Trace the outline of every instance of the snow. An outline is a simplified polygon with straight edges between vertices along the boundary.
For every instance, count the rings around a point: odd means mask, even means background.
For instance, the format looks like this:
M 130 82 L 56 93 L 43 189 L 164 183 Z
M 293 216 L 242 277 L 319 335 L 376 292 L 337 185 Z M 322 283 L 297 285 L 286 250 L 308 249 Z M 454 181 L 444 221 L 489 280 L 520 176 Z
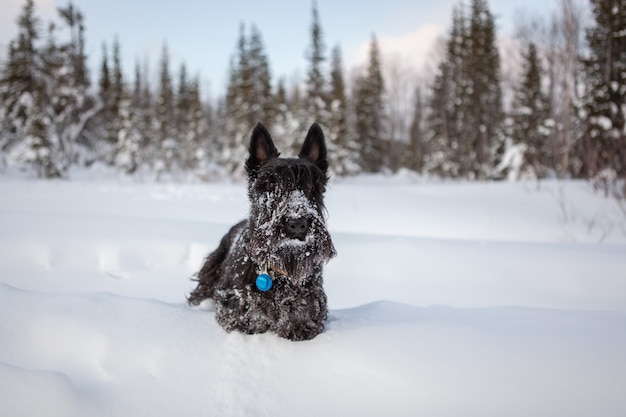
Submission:
M 596 116 L 593 121 L 595 125 L 599 126 L 602 130 L 607 131 L 612 129 L 613 125 L 611 119 L 605 116 Z
M 42 181 L 4 175 L 0 180 L 0 407 L 4 416 L 170 416 L 177 415 L 266 416 L 350 415 L 433 416 L 623 416 L 626 404 L 626 219 L 615 201 L 594 193 L 585 182 L 460 183 L 418 179 L 410 176 L 371 176 L 333 182 L 327 193 L 328 222 L 338 254 L 327 266 L 324 280 L 331 314 L 325 332 L 308 342 L 289 342 L 270 333 L 252 336 L 225 332 L 216 324 L 211 302 L 191 309 L 183 299 L 193 287 L 190 277 L 228 229 L 248 213 L 245 184 L 167 184 L 76 176 L 70 181 Z

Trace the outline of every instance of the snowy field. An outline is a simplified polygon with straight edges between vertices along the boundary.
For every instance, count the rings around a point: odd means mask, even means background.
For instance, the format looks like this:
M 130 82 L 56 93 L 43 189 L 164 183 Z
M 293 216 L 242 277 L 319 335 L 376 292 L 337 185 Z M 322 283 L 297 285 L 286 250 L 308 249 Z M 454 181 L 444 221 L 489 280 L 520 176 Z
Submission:
M 626 218 L 614 201 L 593 193 L 583 182 L 497 183 L 426 182 L 406 177 L 364 177 L 332 183 L 327 195 L 329 225 L 339 255 L 326 267 L 325 284 L 331 311 L 326 331 L 310 342 L 291 342 L 269 334 L 249 336 L 224 332 L 216 323 L 209 302 L 197 308 L 187 307 L 184 296 L 193 288 L 190 278 L 229 227 L 247 214 L 245 185 L 233 183 L 183 185 L 146 183 L 125 179 L 96 180 L 83 175 L 68 181 L 43 181 L 6 176 L 0 178 L 0 415 L 13 416 L 434 416 L 623 417 L 626 412 Z

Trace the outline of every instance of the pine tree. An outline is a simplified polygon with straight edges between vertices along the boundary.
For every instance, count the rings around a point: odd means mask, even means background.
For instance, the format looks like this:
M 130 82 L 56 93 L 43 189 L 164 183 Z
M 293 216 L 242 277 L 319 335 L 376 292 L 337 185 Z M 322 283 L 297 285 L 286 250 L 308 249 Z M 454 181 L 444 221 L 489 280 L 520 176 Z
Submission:
M 52 81 L 56 71 L 61 65 L 57 48 L 54 39 L 54 25 L 50 24 L 49 28 L 47 45 L 42 49 L 36 51 L 40 65 L 39 72 L 41 79 L 39 83 L 41 91 L 33 91 L 32 95 L 34 102 L 27 109 L 23 133 L 21 140 L 21 147 L 18 147 L 18 158 L 21 159 L 20 165 L 30 165 L 35 171 L 38 177 L 45 178 L 56 178 L 62 175 L 63 169 L 58 160 L 59 142 L 54 130 L 54 110 L 51 106 L 51 98 L 54 93 L 55 86 Z
M 63 97 L 56 96 L 67 83 L 62 54 L 55 38 L 56 25 L 52 22 L 48 27 L 47 43 L 38 49 L 38 53 L 41 64 L 40 74 L 42 91 L 37 97 L 36 113 L 32 113 L 28 122 L 25 140 L 31 143 L 37 157 L 32 162 L 39 177 L 61 177 L 65 169 L 65 164 L 63 151 L 63 144 L 56 128 L 56 113 L 63 110 Z
M 499 154 L 503 149 L 502 137 L 503 121 L 502 94 L 500 84 L 500 59 L 495 40 L 495 26 L 493 17 L 488 8 L 485 0 L 473 0 L 469 17 L 465 15 L 462 5 L 453 10 L 453 24 L 447 44 L 446 56 L 439 67 L 439 71 L 433 83 L 430 105 L 432 110 L 429 121 L 433 151 L 426 161 L 429 170 L 442 175 L 485 178 L 491 174 Z
M 33 0 L 27 0 L 17 21 L 18 25 L 17 39 L 10 42 L 7 60 L 3 66 L 0 78 L 0 85 L 2 136 L 0 144 L 1 148 L 14 154 L 12 157 L 25 168 L 30 165 L 38 165 L 37 156 L 46 143 L 35 144 L 25 139 L 27 136 L 40 138 L 43 143 L 47 138 L 47 128 L 41 119 L 43 112 L 45 88 L 43 84 L 43 64 L 36 44 L 40 36 L 39 29 L 39 20 L 35 15 L 35 9 Z M 30 119 L 38 116 L 39 120 L 35 121 Z
M 188 114 L 190 110 L 190 84 L 187 78 L 187 71 L 185 63 L 182 63 L 180 68 L 179 75 L 178 87 L 175 99 L 175 131 L 177 135 L 177 141 L 179 144 L 183 142 L 183 133 Z
M 548 96 L 542 92 L 543 73 L 539 60 L 535 44 L 530 42 L 527 51 L 524 55 L 522 79 L 515 92 L 511 117 L 513 123 L 511 137 L 515 145 L 524 145 L 524 165 L 532 170 L 535 177 L 540 178 L 546 175 L 546 169 L 549 163 L 547 152 L 548 148 L 548 140 L 552 133 L 549 119 L 550 112 Z
M 99 77 L 99 98 L 101 105 L 101 110 L 97 117 L 95 130 L 98 142 L 96 148 L 99 159 L 107 165 L 118 165 L 117 152 L 125 152 L 125 146 L 120 144 L 120 131 L 122 124 L 128 124 L 121 119 L 129 119 L 129 103 L 124 103 L 125 109 L 121 109 L 123 100 L 129 100 L 130 98 L 124 81 L 121 58 L 121 48 L 119 40 L 115 38 L 113 42 L 112 55 L 112 64 L 110 64 L 106 42 L 102 48 L 102 58 Z M 122 141 L 125 141 L 127 134 L 122 134 Z M 130 170 L 126 167 L 119 167 L 124 171 Z
M 330 118 L 326 136 L 329 154 L 329 158 L 333 161 L 332 168 L 335 173 L 341 176 L 350 175 L 357 173 L 359 169 L 358 167 L 359 159 L 357 143 L 351 137 L 348 130 L 348 105 L 345 86 L 341 53 L 340 47 L 337 45 L 331 53 L 330 94 Z
M 88 90 L 90 86 L 84 49 L 84 33 L 83 14 L 70 2 L 67 7 L 58 9 L 62 32 L 69 35 L 57 42 L 54 24 L 51 28 L 50 37 L 44 58 L 45 72 L 47 77 L 48 97 L 52 123 L 51 141 L 57 144 L 56 158 L 60 168 L 64 171 L 77 159 L 78 145 L 84 142 L 82 136 L 90 119 L 99 111 L 95 100 Z
M 250 38 L 245 37 L 245 25 L 241 24 L 237 47 L 237 52 L 231 61 L 229 81 L 224 107 L 225 114 L 223 118 L 225 137 L 221 140 L 218 160 L 231 172 L 239 175 L 243 174 L 243 163 L 247 150 L 247 142 L 251 131 L 257 122 L 261 121 L 271 126 L 276 113 L 274 98 L 271 91 L 271 76 L 269 70 L 269 64 L 264 49 L 260 32 L 254 26 L 251 30 Z
M 586 175 L 603 177 L 604 182 L 616 177 L 626 179 L 626 0 L 593 0 L 592 7 L 595 25 L 587 30 L 587 40 L 589 47 L 589 54 L 583 61 L 587 83 L 584 104 L 586 127 L 584 142 L 584 171 Z
M 167 46 L 165 43 L 163 46 L 160 64 L 158 93 L 155 106 L 156 140 L 154 144 L 158 157 L 155 168 L 157 174 L 171 170 L 172 167 L 179 151 L 175 138 L 175 125 L 174 98 L 173 88 L 169 66 L 169 55 Z
M 303 132 L 303 120 L 306 120 L 306 110 L 300 95 L 299 86 L 290 86 L 289 91 L 285 86 L 285 81 L 282 77 L 278 82 L 275 95 L 276 109 L 276 116 L 273 128 L 271 132 L 276 146 L 283 154 L 291 156 L 297 154 L 301 142 L 295 139 L 301 138 L 306 131 Z
M 279 115 L 283 111 L 282 107 L 287 105 L 287 93 L 285 87 L 285 82 L 284 78 L 280 78 L 277 85 L 275 97 L 275 102 Z
M 125 84 L 122 67 L 121 58 L 121 49 L 119 41 L 116 36 L 113 43 L 113 71 L 112 75 L 109 108 L 113 115 L 118 115 L 121 101 L 125 93 Z
M 74 158 L 75 146 L 88 120 L 92 115 L 93 102 L 87 92 L 89 86 L 85 63 L 82 15 L 73 5 L 58 10 L 62 25 L 68 27 L 70 36 L 59 43 L 57 39 L 57 26 L 53 23 L 49 24 L 48 36 L 45 44 L 39 45 L 39 20 L 36 16 L 33 0 L 27 0 L 18 19 L 18 38 L 10 43 L 8 60 L 2 70 L 0 81 L 0 97 L 2 101 L 2 149 L 10 148 L 11 159 L 23 168 L 32 168 L 41 177 L 57 177 L 63 175 Z
M 126 83 L 122 82 L 122 98 L 119 104 L 119 110 L 116 116 L 115 128 L 117 141 L 115 163 L 116 167 L 122 172 L 132 174 L 143 166 L 148 166 L 154 162 L 156 150 L 152 148 L 154 136 L 152 125 L 153 111 L 151 104 L 151 92 L 143 69 L 136 61 L 132 92 Z
M 326 81 L 324 76 L 325 46 L 323 39 L 323 33 L 319 19 L 319 15 L 316 1 L 314 0 L 312 10 L 311 39 L 311 43 L 307 52 L 308 67 L 306 84 L 307 102 L 306 116 L 307 120 L 303 120 L 303 126 L 308 126 L 311 122 L 316 122 L 323 126 L 327 126 L 329 117 L 327 102 Z
M 185 147 L 185 156 L 183 167 L 189 170 L 193 170 L 201 177 L 207 177 L 212 149 L 209 134 L 209 120 L 206 109 L 203 105 L 200 94 L 199 79 L 196 77 L 190 84 L 188 89 L 189 105 L 189 110 L 186 124 Z
M 456 177 L 460 175 L 460 167 L 463 160 L 470 157 L 471 153 L 467 142 L 463 140 L 465 113 L 467 106 L 467 88 L 469 84 L 466 67 L 468 48 L 468 32 L 462 3 L 453 9 L 452 25 L 446 45 L 446 56 L 439 65 L 431 90 L 429 106 L 431 110 L 427 119 L 431 148 L 429 154 L 424 156 L 425 169 L 438 175 Z
M 147 74 L 149 73 L 148 64 L 143 67 L 137 62 L 135 66 L 135 78 L 133 92 L 133 106 L 136 114 L 135 127 L 138 131 L 140 136 L 140 162 L 148 166 L 154 164 L 156 160 L 158 150 L 155 146 L 155 131 L 153 93 L 150 88 Z
M 449 129 L 451 117 L 450 114 L 450 103 L 454 103 L 450 90 L 452 82 L 450 67 L 447 61 L 443 60 L 438 67 L 438 72 L 433 80 L 429 102 L 429 107 L 430 111 L 427 120 L 429 140 L 431 147 L 430 151 L 424 158 L 425 166 L 425 170 L 431 173 L 441 176 L 455 176 L 456 172 L 450 173 L 449 164 L 452 159 L 450 156 L 451 150 Z
M 98 81 L 99 89 L 99 96 L 103 103 L 108 103 L 112 94 L 111 89 L 111 78 L 109 65 L 108 58 L 108 53 L 106 43 L 103 43 L 102 48 L 102 60 L 100 68 L 99 83 Z
M 224 134 L 218 141 L 218 162 L 230 172 L 239 175 L 243 175 L 243 161 L 246 154 L 246 139 L 253 127 L 252 122 L 248 118 L 248 104 L 245 99 L 249 97 L 248 90 L 249 69 L 245 31 L 243 23 L 240 28 L 236 54 L 231 59 L 229 71 L 229 80 L 225 100 L 222 107 L 223 116 L 218 118 L 223 125 L 220 129 Z
M 184 63 L 181 67 L 177 93 L 176 98 L 176 128 L 177 140 L 180 150 L 180 166 L 183 170 L 188 171 L 196 170 L 203 163 L 208 163 L 207 143 L 208 129 L 207 118 L 200 97 L 199 83 L 197 79 L 189 81 Z
M 98 89 L 97 96 L 99 112 L 89 124 L 87 128 L 91 131 L 92 137 L 90 143 L 87 145 L 91 147 L 93 154 L 89 161 L 98 160 L 106 164 L 114 164 L 115 148 L 117 140 L 117 133 L 114 132 L 113 125 L 116 114 L 112 109 L 112 104 L 114 95 L 113 91 L 112 70 L 109 59 L 109 55 L 107 44 L 103 42 L 101 61 L 99 69 L 98 82 Z
M 11 121 L 18 123 L 23 122 L 24 110 L 19 108 L 22 104 L 22 96 L 40 92 L 42 88 L 40 82 L 41 78 L 41 62 L 36 47 L 36 43 L 40 37 L 39 30 L 39 20 L 35 15 L 34 4 L 33 0 L 27 0 L 21 13 L 18 18 L 18 29 L 17 40 L 10 41 L 8 58 L 3 68 L 1 81 L 2 89 L 2 100 L 8 117 L 14 116 Z
M 85 48 L 85 41 L 84 34 L 85 30 L 83 14 L 71 2 L 64 8 L 62 7 L 58 8 L 59 15 L 68 28 L 70 33 L 70 39 L 68 46 L 73 76 L 74 83 L 79 86 L 85 86 L 89 87 L 90 84 L 86 61 Z
M 428 153 L 425 128 L 425 108 L 420 87 L 415 90 L 415 99 L 413 107 L 413 114 L 409 131 L 409 143 L 407 155 L 404 165 L 408 168 L 416 172 L 421 172 L 424 167 L 425 157 Z
M 108 145 L 112 145 L 116 143 L 117 139 L 117 135 L 113 126 L 117 111 L 119 96 L 119 91 L 116 95 L 116 89 L 114 85 L 114 72 L 109 65 L 108 51 L 106 45 L 103 45 L 103 54 L 100 79 L 100 98 L 103 104 L 103 108 L 101 124 L 103 131 L 102 138 L 105 142 L 100 149 L 104 150 L 101 155 L 106 163 L 112 163 L 113 154 Z
M 132 93 L 133 107 L 138 108 L 142 107 L 142 101 L 143 83 L 141 66 L 136 59 L 134 69 L 134 77 Z
M 119 40 L 115 38 L 113 44 L 113 67 L 107 83 L 106 79 L 108 72 L 107 61 L 103 61 L 103 73 L 101 77 L 101 86 L 109 85 L 103 98 L 107 100 L 105 105 L 107 137 L 113 145 L 110 149 L 110 155 L 105 158 L 120 171 L 129 174 L 135 173 L 141 163 L 141 154 L 142 137 L 141 132 L 138 128 L 138 115 L 133 96 L 123 76 L 121 57 L 121 48 Z
M 130 174 L 134 173 L 139 167 L 142 161 L 141 154 L 142 137 L 141 132 L 138 128 L 138 121 L 139 115 L 136 108 L 133 105 L 133 98 L 128 91 L 124 84 L 122 87 L 117 106 L 117 112 L 113 126 L 115 132 L 117 136 L 114 165 L 122 172 Z
M 374 35 L 370 43 L 369 60 L 366 73 L 357 79 L 355 90 L 355 132 L 360 145 L 361 160 L 360 165 L 365 172 L 379 172 L 383 167 L 383 138 L 384 106 L 383 101 L 384 87 L 381 69 L 381 59 L 377 41 Z
M 34 103 L 26 109 L 26 118 L 21 141 L 24 151 L 19 153 L 20 162 L 31 165 L 35 170 L 39 178 L 56 178 L 61 176 L 63 172 L 55 161 L 55 144 L 50 139 L 51 136 L 50 131 L 51 120 L 45 111 L 45 103 L 42 102 L 44 95 L 34 95 L 35 99 Z
M 255 25 L 252 25 L 250 34 L 248 56 L 248 64 L 250 68 L 250 82 L 252 86 L 251 91 L 252 97 L 249 98 L 249 102 L 252 103 L 252 111 L 250 115 L 250 121 L 254 124 L 260 120 L 271 130 L 276 111 L 274 98 L 272 93 L 270 69 L 263 42 L 261 33 Z
M 500 83 L 500 60 L 495 37 L 495 25 L 494 20 L 485 0 L 472 0 L 469 28 L 469 53 L 467 58 L 468 84 L 468 99 L 464 124 L 464 136 L 472 148 L 472 155 L 475 159 L 467 169 L 470 175 L 480 178 L 486 178 L 495 164 L 498 150 L 501 146 L 501 138 L 503 117 L 502 98 Z

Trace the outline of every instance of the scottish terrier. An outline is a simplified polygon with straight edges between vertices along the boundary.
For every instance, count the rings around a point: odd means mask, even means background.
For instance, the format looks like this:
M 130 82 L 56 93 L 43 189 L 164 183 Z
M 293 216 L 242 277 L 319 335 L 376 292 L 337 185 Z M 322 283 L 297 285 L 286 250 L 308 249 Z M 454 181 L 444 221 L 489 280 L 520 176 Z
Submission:
M 250 334 L 271 331 L 282 337 L 292 340 L 310 340 L 323 331 L 327 313 L 327 298 L 323 288 L 322 268 L 325 263 L 336 254 L 330 235 L 326 228 L 323 197 L 328 179 L 327 151 L 323 132 L 315 122 L 310 128 L 297 158 L 280 158 L 269 131 L 259 122 L 252 132 L 248 157 L 245 164 L 248 175 L 248 194 L 251 205 L 248 218 L 235 225 L 222 239 L 217 249 L 208 256 L 197 276 L 197 287 L 188 298 L 189 304 L 196 305 L 210 297 L 215 303 L 217 321 L 227 331 L 235 330 Z

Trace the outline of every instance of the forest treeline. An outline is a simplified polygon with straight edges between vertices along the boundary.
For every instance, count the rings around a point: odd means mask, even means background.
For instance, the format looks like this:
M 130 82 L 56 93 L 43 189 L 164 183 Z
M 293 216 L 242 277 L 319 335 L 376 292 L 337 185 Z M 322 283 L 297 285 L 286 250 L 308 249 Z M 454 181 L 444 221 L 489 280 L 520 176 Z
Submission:
M 339 176 L 407 169 L 426 175 L 462 179 L 543 178 L 586 178 L 607 185 L 623 184 L 626 173 L 626 0 L 591 0 L 591 18 L 585 25 L 584 10 L 573 0 L 557 0 L 557 11 L 551 18 L 529 22 L 516 39 L 521 48 L 517 76 L 506 92 L 503 86 L 503 58 L 498 46 L 496 23 L 486 0 L 475 0 L 455 6 L 434 76 L 427 81 L 398 86 L 398 79 L 390 79 L 376 36 L 370 40 L 367 64 L 346 74 L 339 44 L 328 51 L 316 4 L 312 8 L 309 45 L 304 45 L 307 64 L 305 79 L 288 87 L 283 77 L 274 80 L 259 28 L 242 24 L 229 67 L 229 79 L 225 94 L 210 103 L 203 102 L 198 75 L 191 76 L 184 65 L 172 70 L 166 44 L 159 59 L 157 83 L 150 84 L 146 69 L 137 64 L 134 74 L 123 74 L 119 39 L 103 46 L 101 64 L 97 69 L 88 68 L 85 52 L 86 18 L 74 3 L 58 9 L 58 18 L 44 29 L 32 0 L 26 0 L 17 20 L 18 31 L 0 63 L 0 170 L 15 167 L 34 172 L 41 177 L 64 177 L 70 167 L 103 163 L 127 173 L 146 171 L 160 174 L 189 174 L 202 179 L 218 175 L 241 176 L 249 133 L 258 120 L 266 124 L 286 155 L 315 120 L 326 131 L 333 174 Z M 397 90 L 411 88 L 409 108 L 399 112 Z

